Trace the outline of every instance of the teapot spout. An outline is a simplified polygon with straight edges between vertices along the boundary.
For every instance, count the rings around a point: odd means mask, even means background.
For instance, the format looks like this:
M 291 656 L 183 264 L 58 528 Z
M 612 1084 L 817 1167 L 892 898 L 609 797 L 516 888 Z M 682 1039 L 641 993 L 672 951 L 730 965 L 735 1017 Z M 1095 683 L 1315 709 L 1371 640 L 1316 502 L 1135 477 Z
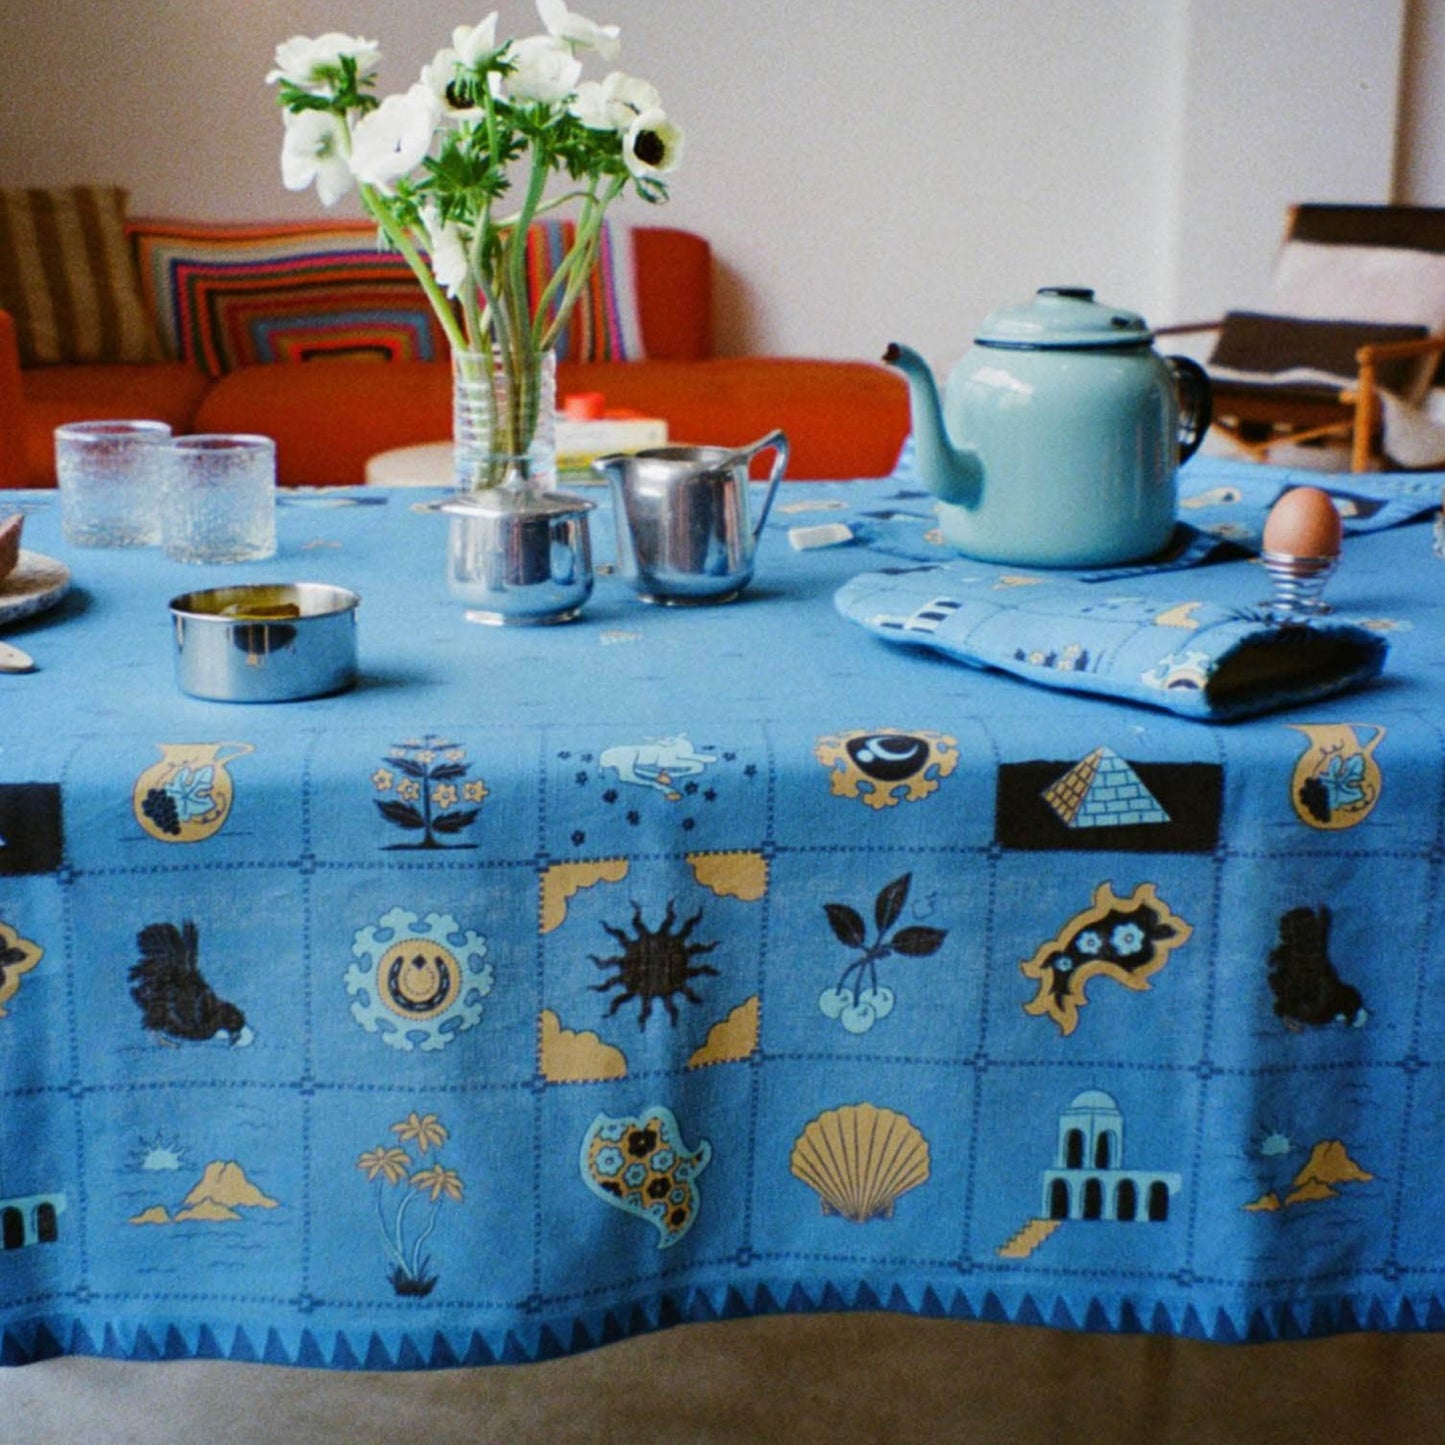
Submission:
M 957 447 L 946 432 L 937 386 L 928 364 L 917 352 L 896 342 L 889 344 L 882 360 L 902 371 L 909 388 L 913 436 L 916 450 L 919 480 L 943 502 L 970 508 L 977 506 L 982 491 L 983 467 L 977 452 L 969 447 Z

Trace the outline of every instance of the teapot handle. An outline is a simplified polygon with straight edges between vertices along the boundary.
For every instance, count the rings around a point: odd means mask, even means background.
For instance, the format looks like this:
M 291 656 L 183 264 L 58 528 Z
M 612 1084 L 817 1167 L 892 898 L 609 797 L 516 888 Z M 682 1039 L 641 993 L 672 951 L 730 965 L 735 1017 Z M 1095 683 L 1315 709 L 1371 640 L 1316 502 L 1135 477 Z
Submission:
M 1179 436 L 1179 464 L 1183 464 L 1196 452 L 1212 422 L 1212 391 L 1208 375 L 1200 365 L 1190 358 L 1180 355 L 1172 355 L 1164 358 L 1174 375 L 1179 402 L 1180 421 Z

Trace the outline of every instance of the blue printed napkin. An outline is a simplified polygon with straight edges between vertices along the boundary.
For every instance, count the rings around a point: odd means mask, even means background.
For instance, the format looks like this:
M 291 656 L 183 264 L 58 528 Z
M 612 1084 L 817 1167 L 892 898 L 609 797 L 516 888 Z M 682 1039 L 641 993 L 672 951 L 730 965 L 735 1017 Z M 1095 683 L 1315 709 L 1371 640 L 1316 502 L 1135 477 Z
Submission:
M 1383 637 L 1341 619 L 1282 625 L 1261 609 L 1233 608 L 1209 602 L 1168 600 L 1146 595 L 1111 595 L 1076 577 L 1011 576 L 994 569 L 963 562 L 868 572 L 851 579 L 834 596 L 841 614 L 888 641 L 929 648 L 974 666 L 999 669 L 1040 685 L 1105 695 L 1211 722 L 1237 719 L 1329 695 L 1376 677 L 1382 670 L 1388 648 Z

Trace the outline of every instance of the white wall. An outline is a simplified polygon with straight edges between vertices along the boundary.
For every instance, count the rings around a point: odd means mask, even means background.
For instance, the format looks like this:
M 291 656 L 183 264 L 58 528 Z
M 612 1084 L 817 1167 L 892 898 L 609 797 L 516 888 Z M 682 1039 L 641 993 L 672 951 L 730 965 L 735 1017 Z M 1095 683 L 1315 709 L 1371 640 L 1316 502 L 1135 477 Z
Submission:
M 710 236 L 720 264 L 722 349 L 875 357 L 890 338 L 911 342 L 940 367 L 953 361 L 986 311 L 1050 283 L 1085 284 L 1163 325 L 1243 303 L 1266 276 L 1287 203 L 1298 198 L 1388 200 L 1403 133 L 1420 142 L 1402 172 L 1408 200 L 1445 202 L 1445 148 L 1436 143 L 1430 98 L 1445 93 L 1445 25 L 1441 0 L 828 0 L 828 4 L 745 0 L 575 0 L 582 12 L 623 26 L 622 67 L 652 79 L 688 135 L 687 156 L 662 213 L 630 201 L 624 214 L 686 226 Z M 135 212 L 233 218 L 321 215 L 314 195 L 290 196 L 279 181 L 280 120 L 263 79 L 279 39 L 338 28 L 381 40 L 383 90 L 403 88 L 457 22 L 479 19 L 488 0 L 242 0 L 7 0 L 0 21 L 0 185 L 109 180 L 129 186 Z M 506 34 L 539 28 L 528 0 L 496 0 Z M 1402 22 L 1409 7 L 1410 59 L 1401 88 Z
M 1440 0 L 1409 0 L 1402 81 L 1402 114 L 1396 160 L 1396 201 L 1427 206 L 1445 204 L 1445 126 L 1440 115 L 1439 98 L 1445 95 L 1445 4 Z
M 1398 124 L 1405 4 L 1397 0 L 1190 0 L 1184 26 L 1177 137 L 1173 148 L 1172 293 L 1164 308 L 1181 320 L 1216 316 L 1223 307 L 1247 305 L 1260 296 L 1280 237 L 1286 205 L 1301 200 L 1377 203 L 1391 200 Z M 1440 0 L 1415 0 L 1416 6 L 1438 4 Z

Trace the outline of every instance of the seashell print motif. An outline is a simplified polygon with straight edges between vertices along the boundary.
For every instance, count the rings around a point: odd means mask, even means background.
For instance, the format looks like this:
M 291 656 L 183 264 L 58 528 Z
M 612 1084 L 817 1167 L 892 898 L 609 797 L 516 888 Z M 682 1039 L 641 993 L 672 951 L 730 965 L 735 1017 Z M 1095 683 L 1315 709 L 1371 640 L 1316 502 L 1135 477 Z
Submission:
M 826 1111 L 809 1122 L 795 1142 L 791 1157 L 791 1173 L 819 1194 L 824 1214 L 835 1214 L 854 1223 L 866 1223 L 875 1218 L 891 1218 L 896 1200 L 930 1178 L 929 1144 L 907 1116 L 869 1103 L 860 1103 Z

